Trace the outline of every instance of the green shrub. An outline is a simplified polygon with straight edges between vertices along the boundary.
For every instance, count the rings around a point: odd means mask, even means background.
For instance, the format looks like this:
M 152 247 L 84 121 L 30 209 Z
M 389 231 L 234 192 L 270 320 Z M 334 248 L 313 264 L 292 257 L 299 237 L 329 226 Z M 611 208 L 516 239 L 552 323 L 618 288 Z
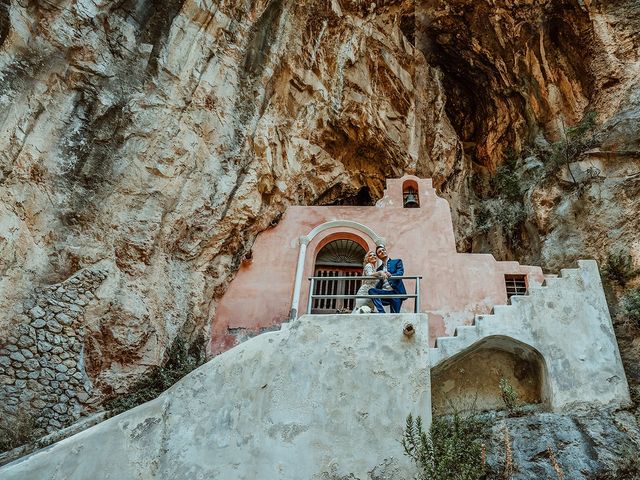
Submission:
M 0 419 L 0 452 L 8 451 L 31 442 L 44 435 L 45 431 L 37 426 L 36 417 L 25 410 L 19 410 L 15 416 L 5 416 Z
M 497 167 L 495 174 L 491 179 L 490 183 L 494 196 L 496 196 L 511 201 L 522 202 L 522 192 L 520 180 L 517 174 L 517 160 L 514 156 L 510 155 L 508 159 L 501 165 Z
M 564 130 L 564 138 L 554 143 L 541 155 L 545 160 L 548 170 L 555 171 L 563 166 L 575 161 L 586 151 L 595 146 L 595 140 L 591 134 L 595 126 L 596 112 L 590 111 L 585 114 L 579 123 Z M 568 169 L 574 184 L 578 184 L 571 170 Z
M 499 382 L 499 386 L 501 398 L 506 407 L 509 414 L 517 414 L 520 410 L 520 406 L 518 400 L 518 395 L 513 387 L 506 378 L 502 377 Z
M 615 253 L 609 253 L 605 264 L 603 268 L 603 271 L 608 278 L 622 286 L 626 285 L 626 283 L 638 274 L 638 270 L 634 267 L 632 256 L 623 252 L 619 252 Z
M 405 452 L 416 464 L 419 470 L 419 480 L 480 480 L 485 473 L 484 448 L 481 439 L 486 424 L 473 413 L 465 416 L 457 412 L 450 416 L 437 417 L 433 419 L 431 427 L 428 432 L 424 432 L 421 417 L 414 419 L 410 414 L 407 418 L 404 433 L 401 443 Z
M 592 131 L 596 125 L 596 111 L 587 111 L 583 116 L 579 123 L 575 125 L 568 128 L 565 133 L 567 139 L 572 141 L 579 140 L 584 140 L 588 133 Z
M 623 318 L 625 318 L 636 326 L 640 328 L 640 287 L 637 287 L 626 292 L 621 299 L 621 306 L 622 308 L 620 313 Z
M 167 354 L 167 360 L 164 365 L 155 367 L 151 371 L 132 386 L 128 393 L 117 397 L 105 404 L 105 408 L 117 414 L 130 409 L 155 398 L 204 362 L 204 337 L 200 338 L 189 348 L 184 340 L 178 337 L 172 345 Z
M 563 138 L 551 144 L 537 144 L 527 147 L 524 152 L 507 151 L 507 157 L 490 178 L 486 178 L 486 173 L 476 173 L 471 179 L 471 186 L 479 199 L 478 206 L 474 212 L 475 234 L 485 234 L 497 226 L 500 230 L 499 234 L 506 240 L 506 244 L 513 249 L 521 247 L 519 233 L 523 232 L 528 213 L 525 204 L 526 193 L 538 186 L 544 186 L 544 182 L 561 168 L 579 159 L 582 154 L 596 145 L 593 134 L 596 116 L 595 112 L 587 112 L 578 124 L 563 129 Z M 600 172 L 593 166 L 582 174 L 579 182 L 573 175 L 573 171 L 569 170 L 574 186 L 579 193 L 584 193 L 586 187 L 593 179 L 598 178 Z M 521 155 L 536 157 L 544 164 L 544 168 L 529 168 Z
M 515 235 L 517 226 L 526 219 L 526 212 L 523 203 L 504 199 L 491 199 L 483 202 L 476 212 L 475 220 L 478 231 L 486 233 L 495 227 L 499 227 L 507 239 L 513 244 L 516 240 Z
M 509 243 L 513 246 L 517 245 L 516 238 L 517 228 L 526 218 L 526 212 L 524 204 L 522 179 L 518 176 L 517 167 L 517 159 L 513 154 L 509 154 L 508 158 L 502 165 L 498 166 L 495 173 L 489 180 L 488 198 L 482 200 L 475 212 L 475 227 L 478 232 L 486 233 L 498 226 L 501 232 Z

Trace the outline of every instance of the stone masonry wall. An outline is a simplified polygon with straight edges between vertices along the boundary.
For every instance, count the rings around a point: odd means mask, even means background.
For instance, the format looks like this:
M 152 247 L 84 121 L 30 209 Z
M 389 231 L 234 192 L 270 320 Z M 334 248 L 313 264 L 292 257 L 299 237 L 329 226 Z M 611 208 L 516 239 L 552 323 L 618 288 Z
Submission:
M 63 282 L 36 289 L 35 294 L 18 307 L 18 323 L 14 331 L 0 341 L 0 416 L 10 421 L 18 415 L 35 415 L 38 428 L 50 433 L 74 421 L 98 399 L 90 379 L 85 372 L 83 354 L 84 332 L 84 309 L 95 297 L 94 292 L 106 277 L 103 271 L 82 270 Z

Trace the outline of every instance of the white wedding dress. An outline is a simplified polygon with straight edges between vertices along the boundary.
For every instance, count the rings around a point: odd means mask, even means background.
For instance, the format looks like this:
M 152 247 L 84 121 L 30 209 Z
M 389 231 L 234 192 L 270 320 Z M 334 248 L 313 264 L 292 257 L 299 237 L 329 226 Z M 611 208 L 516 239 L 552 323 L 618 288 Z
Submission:
M 377 279 L 365 279 L 358 290 L 356 295 L 368 295 L 368 290 L 375 287 L 378 281 Z M 363 306 L 369 306 L 373 312 L 374 305 L 371 299 L 367 298 L 358 298 L 355 302 L 355 307 L 352 313 L 359 313 L 358 310 Z M 363 276 L 372 276 L 376 271 L 374 267 L 371 263 L 367 263 L 364 267 L 363 272 Z

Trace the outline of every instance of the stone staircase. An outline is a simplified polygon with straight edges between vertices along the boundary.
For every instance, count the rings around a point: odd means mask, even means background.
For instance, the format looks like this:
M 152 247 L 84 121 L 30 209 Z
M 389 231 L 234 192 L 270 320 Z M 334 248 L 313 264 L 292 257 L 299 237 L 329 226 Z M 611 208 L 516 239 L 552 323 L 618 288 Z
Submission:
M 526 295 L 515 295 L 509 298 L 510 305 L 495 305 L 491 314 L 476 314 L 473 325 L 455 327 L 454 336 L 436 338 L 435 348 L 430 348 L 430 360 L 432 368 L 463 351 L 485 337 L 499 335 L 500 327 L 517 327 L 517 323 L 522 321 L 524 316 L 520 314 L 522 310 L 528 308 L 533 300 L 546 296 L 548 291 L 560 282 L 564 282 L 570 278 L 574 278 L 580 274 L 580 268 L 574 269 L 562 269 L 560 275 L 545 275 L 545 282 L 541 285 L 536 283 L 530 284 Z
M 446 368 L 454 359 L 484 345 L 522 356 L 534 355 L 544 370 L 544 397 L 552 410 L 558 411 L 578 405 L 626 405 L 629 401 L 629 391 L 597 265 L 594 260 L 578 260 L 578 269 L 562 269 L 560 276 L 546 276 L 542 285 L 531 284 L 527 295 L 511 296 L 510 305 L 495 305 L 492 314 L 475 316 L 475 325 L 458 327 L 453 337 L 438 338 L 436 344 L 429 352 L 431 368 Z

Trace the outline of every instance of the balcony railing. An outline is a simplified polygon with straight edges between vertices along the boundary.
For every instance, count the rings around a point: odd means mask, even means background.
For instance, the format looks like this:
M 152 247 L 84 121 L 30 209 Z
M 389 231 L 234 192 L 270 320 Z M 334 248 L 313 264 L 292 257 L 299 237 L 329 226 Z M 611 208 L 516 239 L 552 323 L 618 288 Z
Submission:
M 420 313 L 420 281 L 423 276 L 393 276 L 392 279 L 415 280 L 415 291 L 412 295 L 411 293 L 401 294 L 369 295 L 345 294 L 323 294 L 315 293 L 317 282 L 334 282 L 351 281 L 355 279 L 362 280 L 374 280 L 379 281 L 379 277 L 373 277 L 363 276 L 359 277 L 347 276 L 332 276 L 334 277 L 319 276 L 309 277 L 310 283 L 309 297 L 307 308 L 307 315 L 312 313 L 314 300 L 348 300 L 362 298 L 372 299 L 376 298 L 389 299 L 395 298 L 408 299 L 415 299 L 414 306 L 414 313 Z

